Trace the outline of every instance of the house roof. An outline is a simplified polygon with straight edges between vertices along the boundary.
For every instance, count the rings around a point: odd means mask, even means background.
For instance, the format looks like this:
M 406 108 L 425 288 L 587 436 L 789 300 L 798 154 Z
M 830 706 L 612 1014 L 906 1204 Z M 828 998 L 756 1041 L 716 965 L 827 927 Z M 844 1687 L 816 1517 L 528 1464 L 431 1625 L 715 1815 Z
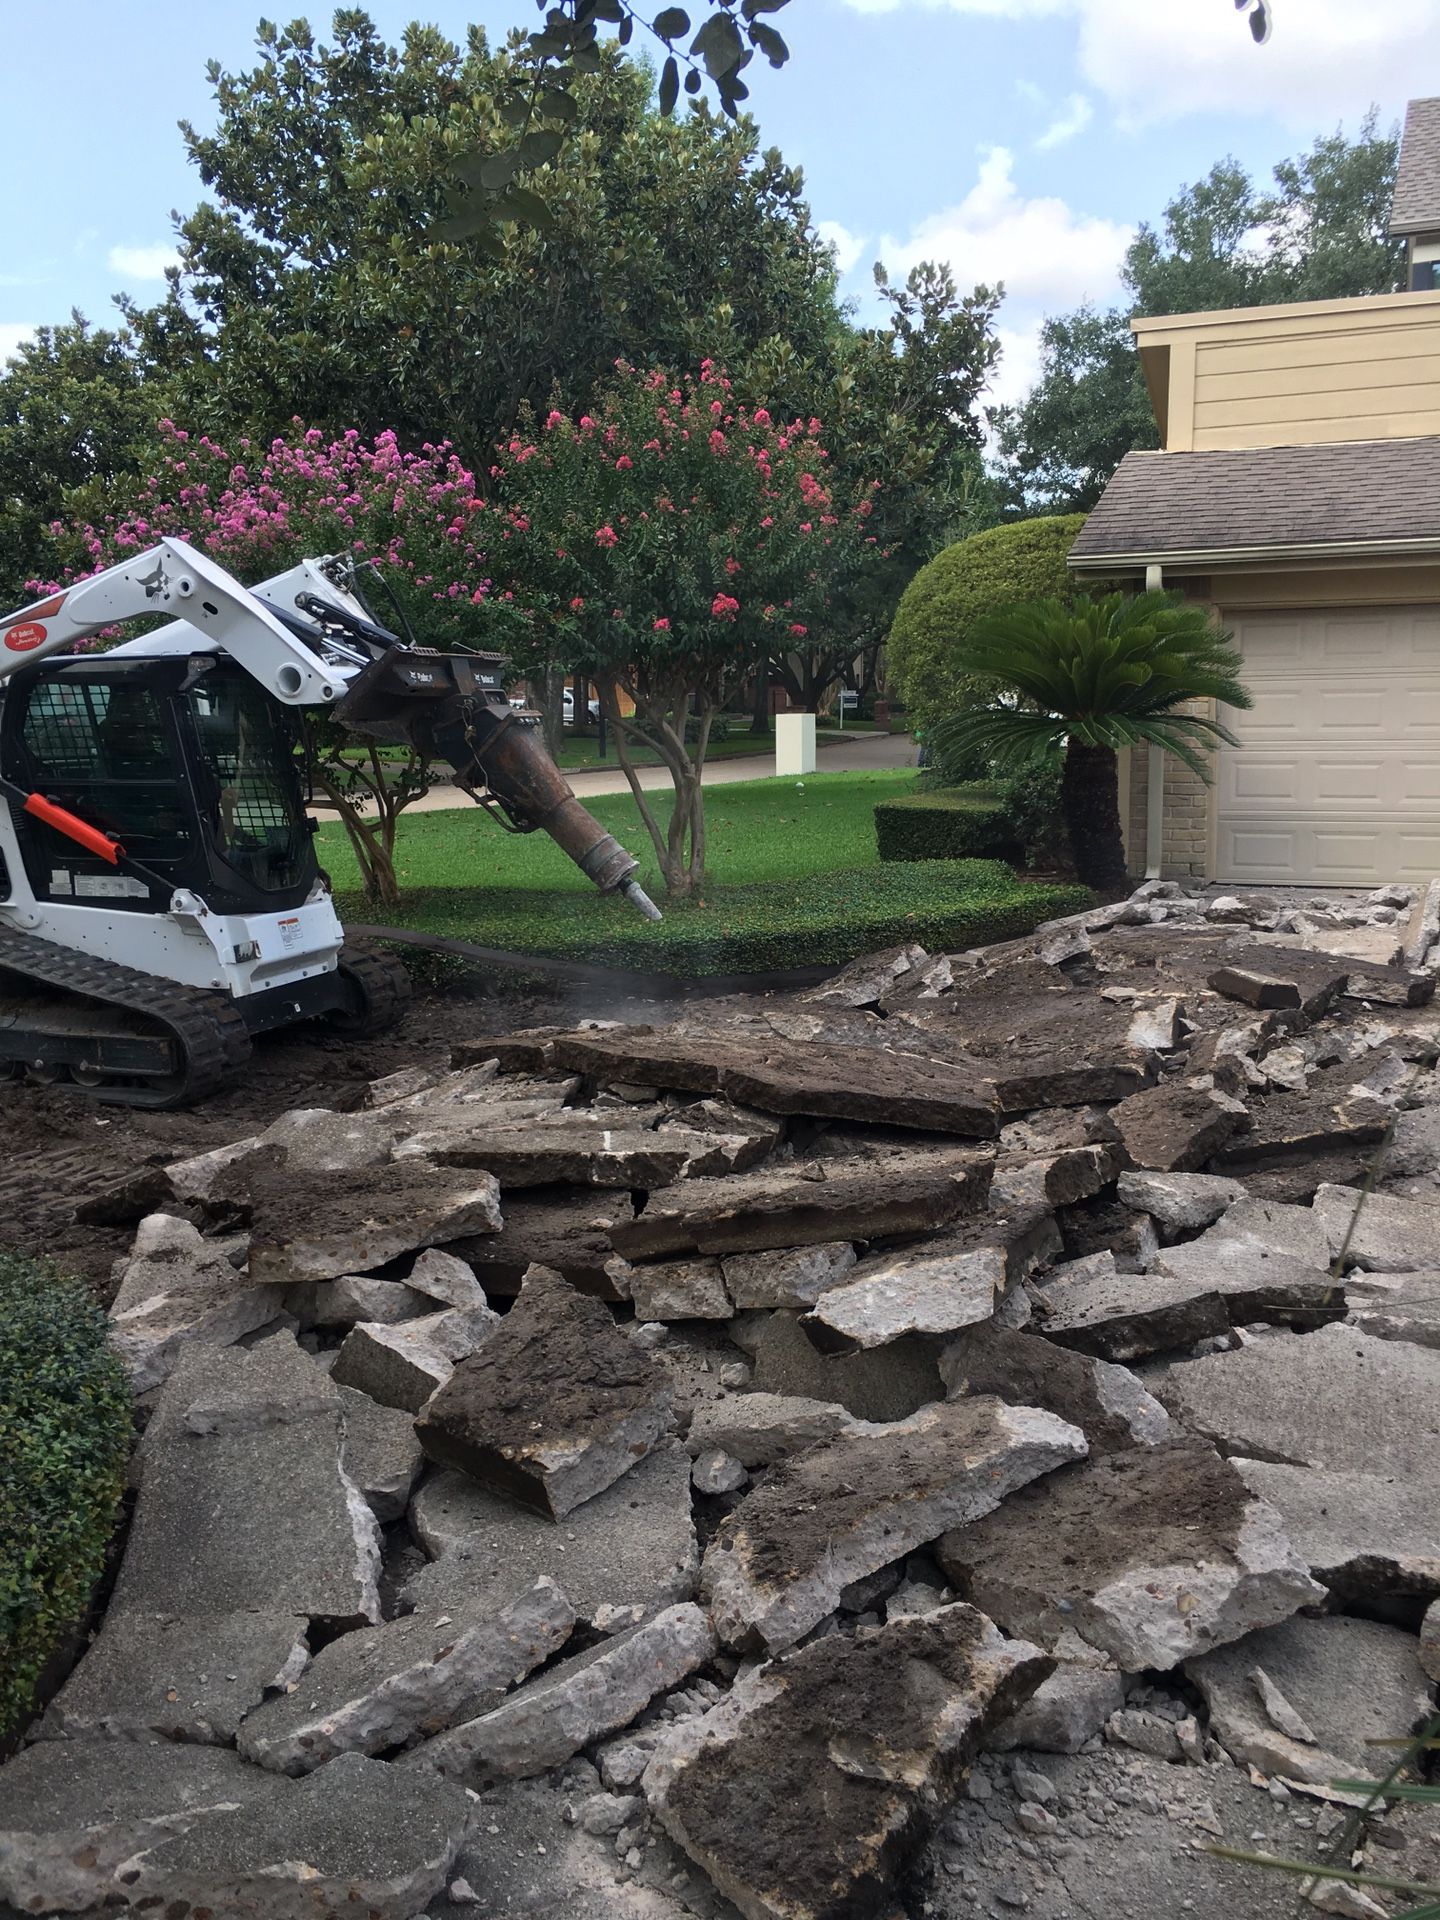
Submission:
M 1440 231 L 1440 96 L 1411 100 L 1407 108 L 1389 227 L 1391 236 L 1407 236 L 1423 232 Z
M 1440 552 L 1440 435 L 1420 438 L 1251 449 L 1128 453 L 1069 551 L 1070 566 L 1087 571 L 1123 565 L 1306 555 L 1317 557 L 1357 550 L 1371 555 Z

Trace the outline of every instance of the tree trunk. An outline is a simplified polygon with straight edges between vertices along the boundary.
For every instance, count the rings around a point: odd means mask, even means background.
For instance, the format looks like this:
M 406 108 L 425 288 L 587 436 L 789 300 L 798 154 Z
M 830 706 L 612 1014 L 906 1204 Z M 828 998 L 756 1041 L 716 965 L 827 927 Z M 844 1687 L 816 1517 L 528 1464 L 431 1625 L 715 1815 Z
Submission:
M 1084 884 L 1102 893 L 1122 893 L 1127 880 L 1118 794 L 1117 755 L 1109 748 L 1084 745 L 1072 739 L 1067 746 L 1062 777 L 1061 799 L 1077 878 Z
M 548 667 L 543 675 L 541 706 L 543 732 L 548 752 L 558 763 L 563 739 L 563 700 L 565 676 L 562 670 Z
M 769 661 L 767 657 L 758 663 L 755 678 L 755 688 L 749 732 L 754 736 L 767 737 L 771 730 Z

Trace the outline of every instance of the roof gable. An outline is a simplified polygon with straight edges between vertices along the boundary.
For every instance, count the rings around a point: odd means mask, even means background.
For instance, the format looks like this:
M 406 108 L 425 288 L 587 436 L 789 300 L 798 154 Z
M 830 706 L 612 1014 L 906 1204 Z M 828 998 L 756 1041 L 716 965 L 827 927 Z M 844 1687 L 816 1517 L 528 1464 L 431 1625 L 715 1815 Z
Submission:
M 1440 96 L 1413 100 L 1407 107 L 1389 229 L 1392 237 L 1409 236 L 1424 232 L 1440 232 Z

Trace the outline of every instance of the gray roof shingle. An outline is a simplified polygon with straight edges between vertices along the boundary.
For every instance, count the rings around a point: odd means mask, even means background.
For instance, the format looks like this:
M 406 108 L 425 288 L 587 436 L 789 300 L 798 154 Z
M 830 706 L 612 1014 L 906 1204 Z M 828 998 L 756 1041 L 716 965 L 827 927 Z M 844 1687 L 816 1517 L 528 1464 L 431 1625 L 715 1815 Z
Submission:
M 1440 435 L 1418 438 L 1320 445 L 1190 452 L 1132 452 L 1126 455 L 1069 552 L 1072 565 L 1119 556 L 1139 562 L 1172 554 L 1354 543 L 1432 542 L 1440 551 Z
M 1407 107 L 1398 171 L 1389 224 L 1390 235 L 1398 237 L 1440 229 L 1440 97 L 1412 100 Z

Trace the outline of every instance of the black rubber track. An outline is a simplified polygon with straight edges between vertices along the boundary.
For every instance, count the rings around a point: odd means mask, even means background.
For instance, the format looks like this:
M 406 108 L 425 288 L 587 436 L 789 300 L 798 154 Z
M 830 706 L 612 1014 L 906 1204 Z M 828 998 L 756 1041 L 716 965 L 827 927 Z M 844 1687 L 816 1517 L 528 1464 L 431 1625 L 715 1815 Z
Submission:
M 240 1011 L 226 993 L 187 987 L 14 930 L 0 928 L 0 992 L 7 973 L 79 998 L 126 1010 L 151 1022 L 173 1040 L 182 1067 L 157 1085 L 138 1080 L 91 1088 L 75 1087 L 75 1091 L 104 1104 L 156 1109 L 189 1106 L 211 1095 L 233 1079 L 251 1057 L 251 1039 Z M 43 1064 L 43 1037 L 39 1052 Z

